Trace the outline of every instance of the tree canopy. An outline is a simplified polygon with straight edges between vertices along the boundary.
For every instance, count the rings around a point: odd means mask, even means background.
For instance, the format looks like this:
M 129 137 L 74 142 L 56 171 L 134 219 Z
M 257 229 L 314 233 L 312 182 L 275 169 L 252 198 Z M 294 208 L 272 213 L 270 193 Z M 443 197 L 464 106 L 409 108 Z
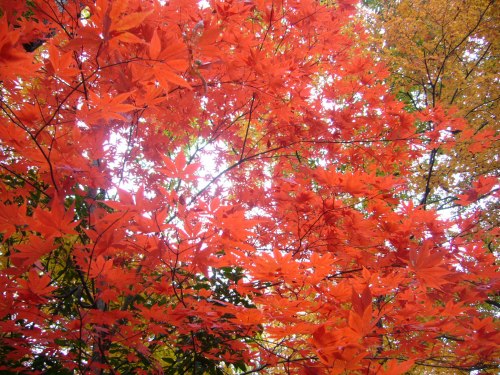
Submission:
M 497 157 L 490 147 L 499 140 L 493 117 L 485 114 L 495 81 L 475 72 L 494 70 L 486 58 L 498 41 L 495 36 L 466 36 L 480 48 L 469 56 L 472 47 L 456 47 L 453 31 L 441 34 L 443 46 L 422 60 L 424 64 L 444 68 L 427 74 L 422 86 L 393 79 L 397 71 L 407 78 L 423 74 L 422 67 L 407 56 L 422 52 L 393 40 L 389 21 L 386 42 L 400 61 L 372 51 L 373 41 L 356 17 L 356 1 L 274 0 L 172 1 L 140 0 L 0 0 L 0 287 L 0 370 L 7 373 L 146 374 L 395 374 L 443 371 L 458 373 L 497 371 L 499 364 L 497 227 L 485 224 L 485 200 L 492 208 L 498 201 Z M 449 195 L 464 208 L 445 218 L 430 201 L 433 190 L 414 181 L 416 164 L 439 150 L 446 150 L 441 159 L 457 157 L 464 168 L 455 184 L 430 162 L 424 169 L 435 190 L 438 177 L 443 189 L 459 189 Z M 391 82 L 414 101 L 414 105 L 391 94 Z M 464 161 L 484 154 L 480 171 Z M 463 69 L 445 70 L 449 60 L 462 60 Z M 452 98 L 458 113 L 438 103 Z M 493 13 L 493 4 L 486 2 L 478 12 Z M 430 88 L 439 94 L 432 103 L 427 102 Z M 477 84 L 491 87 L 474 95 Z M 464 18 L 472 28 L 475 15 Z
M 421 121 L 418 129 L 423 138 L 437 131 L 437 122 L 448 122 L 440 131 L 442 136 L 426 157 L 422 159 L 415 171 L 414 186 L 421 195 L 421 202 L 441 210 L 455 208 L 463 201 L 456 196 L 469 189 L 478 178 L 497 175 L 499 170 L 498 147 L 498 73 L 497 62 L 500 45 L 498 22 L 499 15 L 493 1 L 454 1 L 427 1 L 398 1 L 368 2 L 371 13 L 367 24 L 375 41 L 375 53 L 390 69 L 392 91 L 407 104 L 408 110 L 435 114 L 435 121 Z M 483 207 L 488 207 L 490 228 L 499 225 L 497 200 L 488 201 L 485 193 L 481 198 Z

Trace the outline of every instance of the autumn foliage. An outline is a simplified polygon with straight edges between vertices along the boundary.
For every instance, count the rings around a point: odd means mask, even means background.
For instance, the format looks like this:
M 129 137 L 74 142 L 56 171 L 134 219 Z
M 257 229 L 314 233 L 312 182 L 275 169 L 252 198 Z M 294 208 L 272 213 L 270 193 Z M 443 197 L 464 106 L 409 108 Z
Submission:
M 498 370 L 500 336 L 497 323 L 499 284 L 496 247 L 497 230 L 478 225 L 481 204 L 449 220 L 412 198 L 410 179 L 416 161 L 443 140 L 447 130 L 468 131 L 468 123 L 441 111 L 407 113 L 385 84 L 389 72 L 362 49 L 365 33 L 353 20 L 355 1 L 229 0 L 223 1 L 87 0 L 0 0 L 0 194 L 0 369 L 8 373 L 144 374 L 149 373 L 184 374 L 282 373 L 287 374 L 399 374 L 444 369 L 447 373 Z M 456 191 L 456 199 L 466 207 L 486 194 L 498 200 L 498 178 L 485 172 L 464 191 Z M 433 131 L 420 136 L 416 123 L 431 122 Z M 454 138 L 446 137 L 446 147 L 453 149 Z
M 437 210 L 460 211 L 462 206 L 480 204 L 483 209 L 482 227 L 496 227 L 500 225 L 498 199 L 488 199 L 494 190 L 486 191 L 470 200 L 468 192 L 457 198 L 457 191 L 467 191 L 480 179 L 497 175 L 500 168 L 498 153 L 500 142 L 498 135 L 499 98 L 498 93 L 498 56 L 500 48 L 498 33 L 499 13 L 494 0 L 439 0 L 391 1 L 365 0 L 371 11 L 365 14 L 371 37 L 371 47 L 377 56 L 382 59 L 391 72 L 389 80 L 392 90 L 406 105 L 408 110 L 421 112 L 423 117 L 417 128 L 423 140 L 436 131 L 436 124 L 445 121 L 446 127 L 438 140 L 414 166 L 414 172 L 411 182 L 422 203 Z M 426 121 L 429 113 L 433 113 L 434 121 Z

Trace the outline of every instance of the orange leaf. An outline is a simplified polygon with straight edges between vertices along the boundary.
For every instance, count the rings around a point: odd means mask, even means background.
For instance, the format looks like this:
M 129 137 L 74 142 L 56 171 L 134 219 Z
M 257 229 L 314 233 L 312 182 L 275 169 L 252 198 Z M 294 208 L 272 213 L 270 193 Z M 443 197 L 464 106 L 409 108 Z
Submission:
M 54 248 L 51 242 L 44 240 L 41 238 L 36 236 L 32 236 L 28 242 L 24 244 L 21 244 L 16 247 L 18 252 L 11 255 L 11 260 L 12 258 L 14 264 L 20 268 L 25 269 L 30 266 L 34 264 L 38 261 L 44 256 L 50 253 Z
M 151 40 L 149 44 L 149 54 L 150 58 L 154 60 L 157 59 L 161 51 L 161 41 L 158 35 L 157 29 L 155 29 Z
M 141 44 L 145 41 L 134 34 L 133 34 L 129 32 L 123 32 L 125 33 L 121 33 L 113 38 L 113 39 L 118 40 L 125 43 L 130 43 Z
M 154 68 L 155 76 L 158 80 L 160 83 L 165 82 L 167 87 L 169 86 L 168 83 L 172 83 L 177 85 L 191 89 L 190 85 L 185 79 L 178 75 L 167 69 L 163 69 L 157 66 Z
M 126 15 L 120 19 L 116 22 L 112 22 L 110 29 L 110 31 L 119 31 L 117 32 L 129 30 L 140 26 L 149 15 L 152 14 L 152 11 L 143 12 L 135 13 L 128 15 Z
M 113 260 L 111 259 L 105 260 L 103 256 L 99 255 L 91 264 L 89 275 L 90 278 L 96 278 L 101 275 L 103 275 L 109 272 L 113 267 Z

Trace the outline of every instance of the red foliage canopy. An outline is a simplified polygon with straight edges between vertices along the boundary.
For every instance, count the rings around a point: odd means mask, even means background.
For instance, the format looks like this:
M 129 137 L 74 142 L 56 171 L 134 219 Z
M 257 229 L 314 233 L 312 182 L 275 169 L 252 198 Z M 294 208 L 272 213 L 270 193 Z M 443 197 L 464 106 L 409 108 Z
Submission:
M 495 292 L 500 289 L 495 256 L 483 243 L 498 234 L 484 232 L 476 219 L 480 212 L 448 220 L 413 204 L 406 178 L 410 165 L 427 146 L 414 131 L 414 120 L 388 92 L 383 82 L 387 72 L 358 48 L 364 32 L 351 23 L 354 1 L 325 2 L 309 0 L 211 1 L 67 0 L 1 1 L 0 29 L 1 124 L 0 129 L 0 230 L 1 236 L 0 369 L 51 373 L 246 373 L 263 371 L 307 374 L 374 373 L 400 374 L 418 365 L 462 370 L 497 369 L 499 335 L 489 306 L 498 308 Z M 476 190 L 456 193 L 463 205 L 492 190 L 499 181 L 489 178 L 477 182 Z

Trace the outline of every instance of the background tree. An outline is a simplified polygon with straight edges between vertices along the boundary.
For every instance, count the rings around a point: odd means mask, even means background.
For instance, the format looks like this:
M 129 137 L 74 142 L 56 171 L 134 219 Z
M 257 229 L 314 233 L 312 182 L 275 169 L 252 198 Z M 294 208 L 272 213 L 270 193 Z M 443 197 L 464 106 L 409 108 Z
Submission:
M 486 230 L 483 239 L 489 250 L 498 256 L 498 200 L 492 196 L 498 196 L 497 178 L 499 174 L 498 143 L 498 69 L 497 64 L 499 44 L 498 29 L 498 11 L 494 1 L 364 1 L 365 9 L 362 15 L 370 32 L 370 41 L 375 56 L 386 63 L 391 73 L 388 79 L 392 90 L 405 104 L 408 111 L 422 113 L 427 121 L 419 121 L 418 132 L 422 140 L 430 146 L 427 154 L 416 163 L 411 183 L 414 200 L 427 207 L 432 207 L 443 213 L 444 217 L 456 215 L 469 218 L 472 224 Z M 483 311 L 488 311 L 495 316 L 500 306 L 498 293 L 479 308 Z M 452 236 L 467 235 L 453 231 Z
M 494 257 L 483 245 L 485 228 L 474 226 L 474 219 L 439 220 L 435 211 L 414 206 L 405 196 L 414 160 L 434 146 L 415 134 L 414 119 L 388 91 L 383 82 L 388 73 L 361 50 L 362 29 L 351 25 L 355 9 L 352 1 L 213 1 L 204 6 L 196 1 L 65 1 L 36 0 L 27 2 L 1 1 L 1 177 L 0 230 L 2 237 L 0 324 L 0 369 L 12 372 L 123 374 L 135 373 L 208 374 L 265 372 L 314 374 L 365 373 L 402 373 L 416 366 L 447 369 L 497 371 L 499 337 L 494 320 L 477 309 L 499 288 Z M 491 179 L 478 179 L 476 193 L 489 194 L 494 187 Z M 420 121 L 435 121 L 435 112 L 421 115 Z M 450 238 L 450 227 L 461 234 Z
M 421 159 L 415 171 L 413 182 L 421 204 L 443 209 L 453 208 L 480 199 L 482 207 L 489 207 L 483 212 L 489 227 L 498 227 L 498 200 L 489 199 L 489 193 L 473 197 L 465 196 L 479 177 L 499 176 L 498 143 L 498 93 L 499 13 L 494 1 L 433 1 L 426 1 L 366 1 L 365 5 L 372 11 L 368 16 L 371 35 L 375 37 L 376 53 L 387 65 L 391 72 L 390 81 L 393 92 L 407 104 L 407 110 L 433 114 L 432 121 L 421 121 L 419 128 L 422 138 L 435 142 L 428 155 Z M 466 131 L 464 121 L 469 124 Z

